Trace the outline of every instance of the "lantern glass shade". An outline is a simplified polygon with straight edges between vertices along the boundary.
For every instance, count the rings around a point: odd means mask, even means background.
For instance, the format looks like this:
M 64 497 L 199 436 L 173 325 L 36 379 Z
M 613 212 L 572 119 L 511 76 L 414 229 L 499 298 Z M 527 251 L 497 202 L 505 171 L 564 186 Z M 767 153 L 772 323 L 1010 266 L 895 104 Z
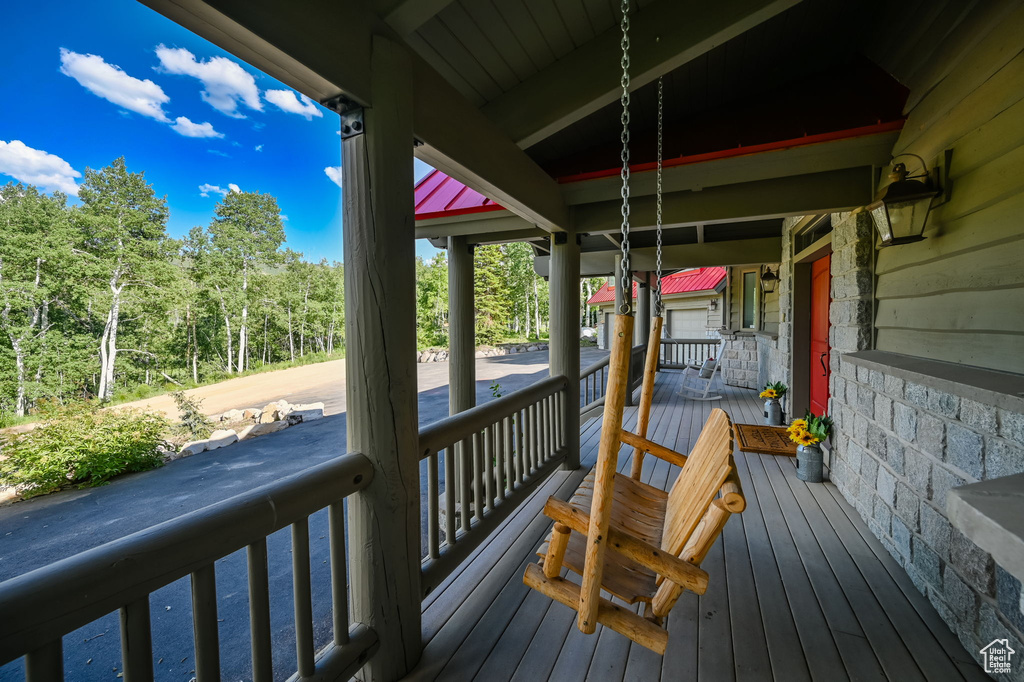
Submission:
M 775 290 L 780 277 L 769 269 L 768 268 L 761 277 L 761 286 L 764 293 L 773 293 Z
M 867 207 L 884 246 L 910 243 L 922 240 L 932 198 L 939 193 L 924 183 L 914 180 L 901 180 L 891 184 L 882 191 L 876 201 Z

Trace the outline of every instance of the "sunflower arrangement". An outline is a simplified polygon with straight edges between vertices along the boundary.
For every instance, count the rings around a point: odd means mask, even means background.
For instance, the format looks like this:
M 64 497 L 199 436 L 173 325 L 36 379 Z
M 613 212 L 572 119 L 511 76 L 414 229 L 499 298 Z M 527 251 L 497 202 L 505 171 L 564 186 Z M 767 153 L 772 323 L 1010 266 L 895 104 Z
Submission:
M 817 416 L 809 411 L 803 419 L 795 419 L 787 429 L 790 439 L 797 444 L 804 446 L 814 445 L 826 439 L 831 432 L 833 425 L 832 417 L 825 416 Z
M 767 384 L 759 396 L 762 399 L 779 399 L 787 393 L 788 387 L 782 382 L 773 382 Z

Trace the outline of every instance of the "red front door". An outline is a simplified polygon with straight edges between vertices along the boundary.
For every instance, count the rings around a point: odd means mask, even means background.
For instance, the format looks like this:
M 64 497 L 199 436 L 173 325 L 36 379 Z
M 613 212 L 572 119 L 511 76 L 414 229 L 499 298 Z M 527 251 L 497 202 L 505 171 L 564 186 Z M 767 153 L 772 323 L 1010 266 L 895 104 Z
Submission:
M 812 263 L 811 284 L 810 341 L 809 375 L 810 379 L 809 394 L 810 409 L 815 415 L 826 415 L 829 395 L 829 376 L 830 372 L 829 353 L 829 308 L 831 300 L 830 287 L 830 254 Z

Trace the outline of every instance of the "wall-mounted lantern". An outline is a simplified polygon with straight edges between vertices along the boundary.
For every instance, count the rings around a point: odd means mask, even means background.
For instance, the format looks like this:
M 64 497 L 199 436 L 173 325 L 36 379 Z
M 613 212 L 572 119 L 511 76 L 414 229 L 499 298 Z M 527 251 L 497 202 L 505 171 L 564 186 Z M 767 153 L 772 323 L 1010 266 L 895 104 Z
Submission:
M 933 181 L 922 158 L 923 173 L 909 176 L 905 164 L 896 162 L 889 175 L 891 183 L 880 191 L 871 205 L 867 206 L 883 246 L 911 243 L 923 240 L 923 233 L 933 198 L 942 193 L 937 183 Z
M 716 311 L 718 307 L 718 300 L 716 299 L 711 299 L 709 302 L 708 307 L 710 311 Z
M 762 291 L 765 293 L 773 293 L 780 279 L 777 273 L 773 272 L 770 267 L 766 266 L 764 271 L 761 275 L 760 279 Z

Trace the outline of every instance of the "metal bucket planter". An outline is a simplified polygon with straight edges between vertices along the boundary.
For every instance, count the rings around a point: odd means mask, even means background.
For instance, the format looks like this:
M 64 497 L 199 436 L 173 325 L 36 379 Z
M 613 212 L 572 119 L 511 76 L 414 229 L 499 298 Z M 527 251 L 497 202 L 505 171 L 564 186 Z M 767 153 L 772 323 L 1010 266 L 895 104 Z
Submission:
M 819 444 L 803 446 L 803 445 L 797 447 L 797 475 L 798 479 L 808 482 L 823 482 L 823 453 Z
M 765 408 L 764 413 L 766 425 L 773 426 L 782 426 L 784 422 L 784 415 L 780 401 L 776 398 L 772 398 L 765 401 Z

